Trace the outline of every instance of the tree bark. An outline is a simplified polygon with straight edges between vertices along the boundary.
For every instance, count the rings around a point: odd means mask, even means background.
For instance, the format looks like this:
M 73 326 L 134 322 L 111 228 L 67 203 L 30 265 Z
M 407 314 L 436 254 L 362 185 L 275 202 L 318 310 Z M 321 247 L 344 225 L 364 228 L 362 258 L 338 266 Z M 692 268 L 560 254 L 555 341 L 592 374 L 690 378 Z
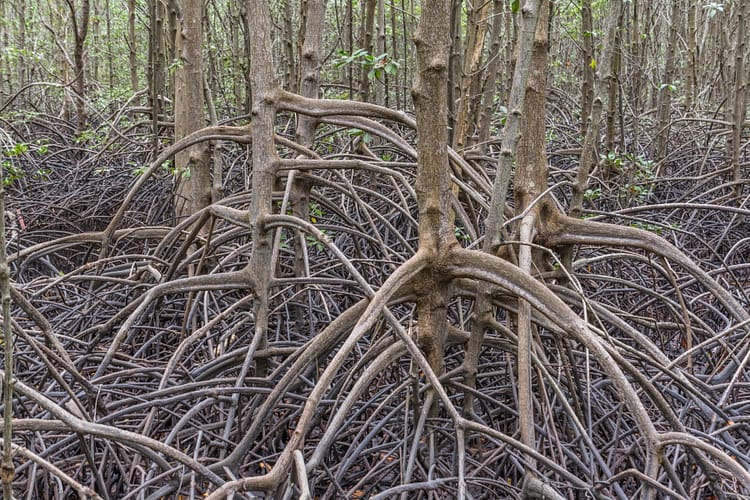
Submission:
M 127 9 L 128 7 L 128 55 L 131 90 L 136 93 L 139 89 L 139 85 L 137 61 L 137 44 L 135 24 L 136 20 L 135 4 L 135 0 L 128 0 Z
M 203 0 L 182 0 L 180 6 L 179 27 L 175 41 L 176 52 L 179 56 L 179 61 L 175 76 L 175 138 L 178 140 L 205 126 L 203 60 L 202 46 L 203 40 Z M 211 201 L 211 179 L 207 146 L 203 143 L 192 146 L 186 150 L 175 155 L 175 169 L 178 185 L 176 204 L 177 217 L 186 217 L 209 205 Z
M 435 258 L 456 242 L 450 209 L 452 196 L 448 154 L 448 75 L 450 40 L 449 0 L 427 0 L 422 6 L 418 31 L 414 39 L 417 52 L 417 74 L 412 91 L 417 124 L 418 150 L 417 175 L 415 186 L 419 215 L 419 251 Z M 443 373 L 445 341 L 447 331 L 446 306 L 448 293 L 446 284 L 440 284 L 439 273 L 427 271 L 418 281 L 417 288 L 418 341 L 435 374 Z M 429 412 L 435 416 L 438 407 L 434 406 Z
M 487 28 L 491 2 L 484 1 L 472 8 L 467 25 L 467 34 L 463 59 L 463 65 L 456 105 L 457 109 L 453 136 L 452 140 L 453 148 L 460 151 L 468 144 L 469 136 L 472 132 L 471 127 L 474 123 L 471 114 L 472 102 L 474 101 L 471 89 L 475 87 L 476 80 L 481 81 L 482 75 L 480 71 L 480 66 Z
M 374 47 L 374 42 L 375 12 L 378 0 L 364 0 L 363 5 L 363 17 L 360 38 L 363 48 L 368 54 L 373 55 Z M 360 69 L 359 94 L 359 99 L 364 102 L 369 102 L 371 87 L 368 74 L 369 70 L 364 64 Z
M 582 72 L 581 89 L 582 100 L 581 109 L 581 122 L 580 133 L 581 137 L 585 137 L 588 126 L 588 119 L 591 113 L 594 97 L 594 68 L 596 64 L 593 39 L 594 35 L 591 7 L 591 0 L 582 0 L 581 9 L 581 23 L 582 51 L 581 68 Z
M 90 4 L 89 0 L 82 0 L 80 8 L 80 18 L 75 7 L 74 0 L 66 0 L 70 13 L 70 18 L 74 34 L 74 82 L 73 87 L 76 93 L 75 101 L 77 120 L 76 134 L 79 135 L 85 130 L 87 122 L 86 97 L 86 80 L 85 41 L 89 31 L 90 9 Z
M 670 16 L 669 32 L 665 56 L 665 63 L 661 81 L 659 85 L 657 105 L 657 115 L 655 125 L 654 134 L 656 137 L 655 148 L 653 152 L 656 161 L 659 162 L 665 158 L 667 151 L 671 118 L 671 108 L 675 69 L 675 54 L 677 42 L 678 26 L 678 21 L 681 16 L 680 1 L 673 1 Z
M 745 125 L 748 76 L 745 69 L 745 56 L 747 49 L 747 17 L 750 13 L 747 2 L 740 2 L 735 8 L 735 15 L 737 19 L 737 36 L 734 49 L 734 79 L 732 91 L 731 117 L 732 127 L 731 139 L 728 143 L 729 155 L 731 159 L 732 176 L 735 183 L 733 190 L 733 195 L 737 204 L 741 204 L 741 198 L 743 193 L 741 156 L 742 138 L 742 132 Z
M 502 36 L 506 36 L 509 34 L 503 32 L 503 20 L 506 15 L 503 0 L 493 0 L 493 21 L 491 30 L 492 42 L 489 49 L 490 59 L 486 72 L 486 77 L 485 79 L 478 123 L 478 146 L 481 152 L 485 152 L 489 140 L 492 121 L 494 114 L 495 105 L 494 98 L 497 91 L 497 82 L 501 65 L 501 48 Z

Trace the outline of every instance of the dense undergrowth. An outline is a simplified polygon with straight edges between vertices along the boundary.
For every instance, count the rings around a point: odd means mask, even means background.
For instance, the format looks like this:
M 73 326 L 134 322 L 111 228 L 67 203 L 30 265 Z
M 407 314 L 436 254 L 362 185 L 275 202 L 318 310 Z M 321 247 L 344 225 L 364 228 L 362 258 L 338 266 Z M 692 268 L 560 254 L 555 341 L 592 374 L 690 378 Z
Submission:
M 219 209 L 200 215 L 201 231 L 174 219 L 172 193 L 181 175 L 167 161 L 139 190 L 110 238 L 105 231 L 133 185 L 151 161 L 147 125 L 101 126 L 75 139 L 71 126 L 50 115 L 3 117 L 9 258 L 12 276 L 17 389 L 14 408 L 17 451 L 16 492 L 28 498 L 66 498 L 75 492 L 113 498 L 151 498 L 202 495 L 232 478 L 260 474 L 273 465 L 287 442 L 316 381 L 365 309 L 370 288 L 376 290 L 417 250 L 414 150 L 348 126 L 321 125 L 315 151 L 325 162 L 293 173 L 313 184 L 307 221 L 288 216 L 288 171 L 282 171 L 275 195 L 275 279 L 268 317 L 269 344 L 263 346 L 254 334 L 253 295 L 241 282 L 210 282 L 184 288 L 182 278 L 242 270 L 253 246 L 248 228 L 240 222 L 223 219 Z M 427 379 L 391 326 L 382 318 L 357 342 L 323 398 L 302 450 L 313 495 L 322 498 L 390 497 L 402 492 L 408 498 L 451 498 L 456 491 L 457 454 L 465 453 L 467 489 L 475 499 L 519 497 L 526 457 L 518 441 L 513 293 L 497 292 L 493 330 L 483 345 L 471 419 L 486 427 L 458 443 L 447 414 L 428 419 Z M 598 244 L 578 246 L 571 274 L 565 275 L 551 252 L 536 277 L 606 337 L 612 352 L 620 360 L 659 431 L 682 430 L 721 451 L 742 468 L 750 467 L 750 387 L 748 383 L 748 324 L 737 319 L 690 270 L 640 249 Z M 649 137 L 621 135 L 616 152 L 603 152 L 585 197 L 585 218 L 645 229 L 680 249 L 747 310 L 750 306 L 750 243 L 747 198 L 734 198 L 721 131 L 702 121 L 674 121 L 667 159 L 658 165 L 649 159 Z M 542 315 L 536 315 L 534 366 L 538 471 L 550 487 L 564 494 L 630 498 L 644 489 L 642 437 L 604 370 L 583 346 Z M 656 491 L 693 498 L 734 497 L 749 492 L 721 456 L 686 451 L 695 444 L 676 440 L 664 446 L 665 464 Z M 456 236 L 463 247 L 479 248 L 499 143 L 490 143 L 485 150 L 468 152 L 456 206 Z M 549 110 L 547 150 L 551 166 L 550 191 L 563 210 L 567 205 L 581 147 L 577 120 L 553 102 Z M 451 327 L 443 386 L 458 409 L 466 393 L 461 366 L 475 308 L 473 283 L 458 280 L 450 308 Z M 223 206 L 246 211 L 251 199 L 247 145 L 223 142 Z M 409 334 L 415 314 L 408 289 L 393 295 L 390 311 Z M 278 489 L 278 498 L 296 498 L 302 483 L 299 473 Z M 407 144 L 414 144 L 414 131 L 388 125 Z M 304 260 L 305 276 L 294 276 L 295 257 Z M 301 238 L 306 254 L 294 256 L 294 238 Z M 282 159 L 298 154 L 280 144 Z M 290 129 L 280 121 L 277 133 Z

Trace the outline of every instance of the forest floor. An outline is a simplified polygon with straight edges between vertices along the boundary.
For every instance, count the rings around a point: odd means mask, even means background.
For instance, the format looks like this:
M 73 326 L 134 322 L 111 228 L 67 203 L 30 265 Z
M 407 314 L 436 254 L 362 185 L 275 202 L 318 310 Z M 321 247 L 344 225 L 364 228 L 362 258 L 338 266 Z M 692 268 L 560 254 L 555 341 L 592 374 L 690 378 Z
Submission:
M 50 115 L 3 118 L 7 249 L 12 279 L 15 374 L 23 386 L 16 399 L 17 489 L 32 498 L 59 498 L 92 488 L 113 498 L 174 497 L 207 491 L 212 477 L 204 468 L 225 458 L 248 431 L 260 425 L 237 474 L 262 474 L 281 452 L 317 376 L 334 353 L 329 345 L 300 365 L 315 336 L 361 312 L 366 294 L 324 240 L 336 246 L 372 288 L 379 289 L 395 269 L 413 255 L 417 245 L 416 204 L 413 192 L 414 159 L 394 143 L 327 125 L 316 151 L 327 160 L 360 160 L 370 167 L 355 170 L 321 169 L 300 174 L 315 178 L 307 221 L 321 232 L 304 237 L 306 279 L 294 281 L 296 231 L 280 229 L 276 243 L 277 281 L 268 316 L 269 344 L 254 345 L 252 294 L 232 283 L 180 290 L 180 278 L 241 269 L 252 246 L 246 228 L 217 219 L 197 234 L 173 218 L 173 191 L 177 173 L 168 162 L 134 195 L 113 235 L 105 231 L 150 160 L 148 130 L 133 120 L 114 129 L 101 126 L 75 139 L 70 125 Z M 621 320 L 651 341 L 672 364 L 659 367 L 628 340 L 617 339 L 645 378 L 661 379 L 658 389 L 688 429 L 719 446 L 746 467 L 750 462 L 750 388 L 747 326 L 738 325 L 687 271 L 643 251 L 579 246 L 574 263 L 575 293 L 589 301 L 604 330 Z M 606 180 L 595 171 L 585 196 L 585 218 L 648 230 L 681 250 L 746 308 L 750 309 L 750 215 L 747 199 L 734 196 L 721 131 L 700 120 L 674 123 L 667 158 L 658 164 L 649 157 L 650 142 L 642 137 L 619 137 L 617 151 L 600 160 L 615 173 Z M 305 443 L 307 459 L 327 434 L 326 422 L 340 408 L 345 418 L 310 485 L 320 498 L 363 498 L 384 490 L 396 494 L 405 477 L 450 497 L 455 445 L 444 429 L 451 426 L 444 414 L 433 419 L 435 460 L 411 448 L 419 425 L 423 376 L 401 351 L 390 351 L 390 334 L 380 330 L 361 339 L 323 404 L 325 410 Z M 629 462 L 632 424 L 607 389 L 607 377 L 579 347 L 562 345 L 552 329 L 539 337 L 549 379 L 572 377 L 585 382 L 588 400 L 570 399 L 571 410 L 550 390 L 539 423 L 548 456 L 606 496 L 628 497 L 642 487 L 638 476 L 610 478 L 640 464 Z M 476 418 L 493 428 L 515 436 L 512 336 L 489 338 L 481 359 Z M 478 499 L 520 496 L 519 451 L 503 453 L 505 445 L 487 436 L 468 441 L 470 489 Z M 551 168 L 550 191 L 565 209 L 581 146 L 576 118 L 565 113 L 565 102 L 550 104 L 547 150 Z M 247 146 L 223 143 L 224 206 L 247 210 L 251 197 Z M 458 374 L 473 303 L 468 297 L 450 304 L 453 335 L 446 362 L 446 387 L 458 402 L 464 389 Z M 482 234 L 488 192 L 468 181 L 458 198 L 465 212 L 457 217 L 456 236 L 463 247 L 475 248 Z M 740 492 L 730 479 L 698 477 L 685 493 L 696 498 L 710 491 Z M 491 177 L 499 144 L 491 143 L 485 152 L 465 155 L 481 176 Z M 565 415 L 575 411 L 585 419 L 591 443 L 584 445 Z M 394 301 L 391 311 L 408 329 L 415 311 Z M 674 469 L 683 477 L 695 465 L 674 450 Z M 558 266 L 550 259 L 552 269 L 537 277 L 555 287 Z M 512 327 L 512 312 L 502 312 L 496 320 Z M 285 203 L 282 178 L 275 211 Z M 393 129 L 413 145 L 413 132 Z M 361 377 L 369 377 L 367 387 L 356 386 Z M 281 156 L 296 154 L 280 146 Z

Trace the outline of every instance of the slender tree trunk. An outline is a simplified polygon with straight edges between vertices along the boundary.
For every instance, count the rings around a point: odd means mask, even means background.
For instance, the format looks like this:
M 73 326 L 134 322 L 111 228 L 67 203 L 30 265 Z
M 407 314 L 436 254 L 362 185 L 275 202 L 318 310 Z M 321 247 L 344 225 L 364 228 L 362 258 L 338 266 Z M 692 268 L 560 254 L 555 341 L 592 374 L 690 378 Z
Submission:
M 394 8 L 392 3 L 389 10 L 391 25 L 391 50 L 390 55 L 395 61 L 399 60 L 398 42 L 397 23 L 397 15 L 398 9 Z M 394 90 L 395 104 L 396 109 L 402 110 L 401 91 L 398 84 L 398 75 L 395 76 L 395 86 Z M 387 85 L 386 92 L 386 105 L 388 105 L 389 93 Z M 405 66 L 400 69 L 405 72 Z M 386 75 L 386 79 L 388 79 L 389 75 Z M 403 54 L 407 54 L 405 50 Z
M 607 38 L 605 45 L 608 53 L 603 53 L 604 62 L 606 66 L 605 82 L 605 86 L 607 90 L 607 98 L 605 110 L 605 130 L 604 151 L 609 152 L 614 151 L 615 133 L 615 125 L 617 117 L 618 103 L 617 99 L 618 95 L 621 60 L 621 39 L 620 28 L 623 24 L 624 17 L 624 13 L 623 9 L 619 8 L 619 12 L 613 12 L 609 15 L 615 15 L 617 16 L 614 26 L 612 20 L 608 18 L 608 25 L 606 34 Z M 620 6 L 620 0 L 615 0 L 616 5 Z
M 602 111 L 604 107 L 603 99 L 607 99 L 607 110 L 611 109 L 615 103 L 612 88 L 617 86 L 616 70 L 617 66 L 617 36 L 618 24 L 621 17 L 621 0 L 610 0 L 605 42 L 599 67 L 604 74 L 600 80 L 595 73 L 594 79 L 592 108 L 590 114 L 586 119 L 588 123 L 587 130 L 584 140 L 575 185 L 574 183 L 570 211 L 570 215 L 577 218 L 582 215 L 584 194 L 588 184 L 588 178 L 596 164 L 596 152 L 599 135 Z M 571 255 L 567 254 L 565 260 L 569 262 Z
M 105 18 L 105 22 L 107 46 L 107 54 L 114 54 L 114 47 L 112 41 L 112 16 L 110 2 L 106 2 L 104 14 Z M 114 90 L 116 81 L 114 57 L 105 57 L 107 62 L 107 75 L 108 87 L 111 96 Z M 110 108 L 114 113 L 115 109 L 115 104 L 114 100 L 110 104 Z
M 160 148 L 159 130 L 159 120 L 162 113 L 162 107 L 164 90 L 164 60 L 165 56 L 164 39 L 164 13 L 159 0 L 150 0 L 149 6 L 150 12 L 149 55 L 148 75 L 149 87 L 149 102 L 151 110 L 152 142 L 152 156 L 157 157 Z
M 546 119 L 547 56 L 549 41 L 548 27 L 550 12 L 549 0 L 543 0 L 539 7 L 539 17 L 536 28 L 524 103 L 524 117 L 521 123 L 521 131 L 516 158 L 516 171 L 514 179 L 515 208 L 517 213 L 527 213 L 520 221 L 518 259 L 520 271 L 531 274 L 534 259 L 539 264 L 537 251 L 533 251 L 529 245 L 534 241 L 537 227 L 541 220 L 540 214 L 542 203 L 535 201 L 547 187 L 548 170 L 546 152 L 544 147 L 546 134 Z M 534 343 L 532 337 L 534 330 L 531 320 L 531 305 L 520 298 L 518 304 L 518 348 L 517 357 L 519 428 L 521 441 L 529 447 L 536 448 L 534 421 L 533 383 L 531 365 L 531 353 Z M 533 472 L 535 461 L 530 457 L 526 457 L 530 466 L 526 473 L 525 487 L 535 478 Z
M 462 150 L 467 144 L 471 132 L 470 127 L 474 122 L 471 118 L 472 98 L 471 88 L 475 88 L 475 81 L 481 81 L 480 67 L 491 3 L 488 1 L 484 1 L 473 8 L 469 16 L 467 28 L 467 34 L 463 59 L 463 65 L 456 105 L 457 109 L 452 143 L 455 150 Z
M 374 48 L 373 41 L 374 43 L 375 11 L 378 0 L 364 0 L 363 9 L 364 14 L 360 37 L 363 49 L 369 54 L 373 54 Z M 360 69 L 359 96 L 360 100 L 365 102 L 369 101 L 371 87 L 368 75 L 369 69 L 363 65 Z
M 89 0 L 82 0 L 80 7 L 80 17 L 78 16 L 75 5 L 74 0 L 66 0 L 70 13 L 70 18 L 74 35 L 74 66 L 75 78 L 73 86 L 76 93 L 75 103 L 76 107 L 77 123 L 76 134 L 79 135 L 85 130 L 87 121 L 86 98 L 86 76 L 85 53 L 85 41 L 89 31 L 90 9 L 90 4 Z
M 283 44 L 284 62 L 283 66 L 284 70 L 284 87 L 293 92 L 297 92 L 298 77 L 294 46 L 294 35 L 292 9 L 292 0 L 283 0 Z M 304 33 L 304 28 L 306 20 L 302 15 L 300 18 L 300 32 Z M 306 0 L 301 0 L 300 5 L 300 11 L 303 11 Z
M 87 60 L 89 77 L 92 82 L 100 82 L 100 59 L 99 55 L 102 42 L 101 31 L 101 24 L 102 14 L 98 0 L 93 0 L 92 7 L 93 14 L 90 18 L 90 32 L 89 39 L 93 50 L 89 50 Z
M 462 44 L 462 36 L 461 32 L 462 20 L 462 12 L 463 0 L 451 0 L 450 21 L 451 44 L 449 60 L 448 85 L 448 116 L 449 138 L 452 145 L 456 123 L 455 118 L 456 108 L 456 101 L 460 95 L 461 64 Z
M 18 80 L 17 84 L 19 88 L 24 86 L 27 82 L 30 73 L 27 65 L 25 56 L 27 47 L 27 23 L 26 2 L 22 0 L 15 3 L 18 14 L 18 45 L 19 53 L 17 63 Z
M 253 100 L 252 87 L 252 63 L 250 55 L 251 51 L 250 45 L 251 45 L 249 29 L 250 24 L 246 2 L 240 2 L 239 14 L 242 20 L 242 23 L 245 28 L 243 40 L 244 50 L 243 65 L 241 66 L 244 70 L 242 74 L 244 81 L 244 91 L 245 99 L 243 105 L 244 114 L 250 114 L 252 109 Z
M 656 162 L 663 160 L 666 156 L 669 137 L 669 131 L 671 119 L 671 99 L 673 90 L 675 69 L 675 52 L 677 43 L 678 25 L 678 20 L 681 18 L 680 1 L 673 1 L 671 9 L 668 38 L 665 56 L 665 65 L 658 91 L 657 112 L 654 134 L 656 138 L 654 154 Z
M 728 143 L 729 155 L 731 159 L 731 167 L 735 184 L 733 189 L 735 201 L 739 204 L 743 193 L 741 153 L 742 139 L 742 131 L 744 126 L 746 114 L 746 104 L 748 77 L 745 68 L 745 56 L 747 49 L 747 17 L 750 12 L 747 2 L 741 2 L 735 8 L 735 16 L 737 20 L 736 42 L 734 48 L 734 84 L 732 90 L 731 118 L 732 124 L 732 132 L 731 139 Z
M 175 92 L 175 79 L 176 69 L 182 65 L 182 61 L 179 61 L 177 53 L 176 42 L 179 36 L 178 32 L 181 28 L 181 22 L 179 18 L 179 12 L 180 8 L 177 0 L 166 0 L 166 19 L 167 35 L 164 39 L 167 57 L 166 56 L 167 68 L 167 77 L 165 80 L 166 88 L 165 95 L 174 96 Z
M 301 17 L 307 21 L 300 29 L 300 37 L 302 41 L 300 68 L 301 80 L 299 84 L 300 94 L 305 97 L 318 98 L 320 89 L 320 73 L 322 61 L 322 46 L 325 23 L 326 0 L 307 0 L 303 3 L 304 11 Z M 290 176 L 294 178 L 290 191 L 290 208 L 293 215 L 303 220 L 308 220 L 310 213 L 310 199 L 312 184 L 309 180 L 298 178 L 299 171 Z M 308 270 L 306 236 L 299 230 L 294 237 L 294 274 L 298 277 L 307 276 Z M 317 120 L 313 117 L 301 115 L 298 119 L 296 134 L 297 144 L 313 149 Z M 294 310 L 296 324 L 301 330 L 307 322 L 312 334 L 313 323 L 307 320 L 304 302 Z M 301 295 L 301 301 L 310 298 Z M 298 292 L 303 291 L 299 287 Z
M 352 54 L 354 50 L 354 33 L 353 2 L 347 0 L 346 5 L 346 14 L 345 25 L 347 50 L 348 54 Z M 345 68 L 348 87 L 349 99 L 351 100 L 354 94 L 353 85 L 353 81 L 354 77 L 352 65 L 346 65 Z
M 686 36 L 688 49 L 688 58 L 685 70 L 685 79 L 686 83 L 685 96 L 685 106 L 686 110 L 691 111 L 695 105 L 696 97 L 697 75 L 697 67 L 698 61 L 696 41 L 697 31 L 696 20 L 698 7 L 697 0 L 688 0 L 687 13 L 688 15 Z
M 497 82 L 501 65 L 501 44 L 503 35 L 507 35 L 502 28 L 505 15 L 504 3 L 500 0 L 493 0 L 493 20 L 491 32 L 492 39 L 492 43 L 489 50 L 490 58 L 489 64 L 486 71 L 486 77 L 484 85 L 481 110 L 479 118 L 478 131 L 478 144 L 481 152 L 485 152 L 489 140 L 492 121 L 495 107 L 494 98 L 497 91 Z
M 11 77 L 10 66 L 7 60 L 7 54 L 3 51 L 0 55 L 0 107 L 4 107 L 7 98 L 10 96 L 12 85 L 10 81 Z M 0 23 L 0 41 L 5 47 L 9 46 L 9 32 L 6 23 Z M 7 10 L 7 4 L 6 0 L 0 0 L 0 19 L 9 19 Z
M 175 42 L 176 52 L 179 56 L 180 63 L 175 72 L 175 138 L 179 139 L 205 126 L 203 75 L 203 0 L 181 0 L 180 25 Z M 211 204 L 211 179 L 207 146 L 201 142 L 175 155 L 175 168 L 178 178 L 178 187 L 176 204 L 178 217 L 188 216 Z
M 520 213 L 541 193 L 547 188 L 547 159 L 544 145 L 546 141 L 546 121 L 547 54 L 548 42 L 549 0 L 543 0 L 540 5 L 529 74 L 526 86 L 524 105 L 524 117 L 521 123 L 521 129 L 516 157 L 515 190 L 515 202 L 516 212 Z
M 237 113 L 241 109 L 244 98 L 244 79 L 245 69 L 247 65 L 243 60 L 242 53 L 241 34 L 242 18 L 239 13 L 240 8 L 235 1 L 229 1 L 229 12 L 230 24 L 228 27 L 229 45 L 231 53 L 233 71 L 231 77 L 232 93 L 233 101 L 236 107 Z
M 376 0 L 377 2 L 377 55 L 386 54 L 386 41 L 385 18 L 385 4 L 384 0 Z M 375 84 L 376 95 L 375 102 L 380 105 L 386 105 L 387 83 L 388 74 L 383 71 L 383 76 L 381 81 L 376 81 Z
M 591 114 L 594 96 L 594 71 L 596 63 L 594 48 L 594 34 L 591 7 L 591 0 L 582 0 L 581 9 L 581 21 L 582 51 L 581 68 L 582 72 L 581 89 L 582 100 L 581 111 L 581 124 L 580 133 L 581 137 L 585 137 L 588 124 L 588 119 Z
M 644 82 L 646 82 L 645 74 L 643 67 L 645 48 L 646 41 L 641 38 L 642 14 L 641 5 L 637 2 L 632 2 L 632 21 L 630 27 L 630 59 L 632 59 L 630 77 L 631 81 L 629 97 L 634 116 L 639 116 L 643 110 L 644 103 L 643 90 Z M 640 120 L 634 120 L 633 127 L 633 137 L 639 137 L 640 131 Z
M 128 7 L 128 57 L 131 88 L 136 93 L 139 89 L 138 67 L 137 56 L 137 42 L 135 22 L 136 22 L 136 10 L 135 0 L 128 0 L 127 9 Z

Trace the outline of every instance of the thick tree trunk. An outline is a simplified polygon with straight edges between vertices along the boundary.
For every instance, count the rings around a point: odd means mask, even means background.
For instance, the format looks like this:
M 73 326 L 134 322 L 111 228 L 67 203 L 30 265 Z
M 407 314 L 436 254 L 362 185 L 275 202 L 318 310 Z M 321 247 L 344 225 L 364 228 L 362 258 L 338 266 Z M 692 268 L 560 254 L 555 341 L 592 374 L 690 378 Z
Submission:
M 417 124 L 418 148 L 417 177 L 415 185 L 419 215 L 419 251 L 435 258 L 456 241 L 451 212 L 451 186 L 448 156 L 448 75 L 450 42 L 449 17 L 449 0 L 428 0 L 422 6 L 419 29 L 415 37 L 418 73 L 412 91 Z M 439 281 L 439 273 L 426 272 L 417 285 L 418 340 L 433 371 L 438 374 L 443 373 L 445 342 L 447 330 L 446 307 L 448 293 L 447 285 Z M 436 405 L 431 410 L 432 415 L 436 414 Z

